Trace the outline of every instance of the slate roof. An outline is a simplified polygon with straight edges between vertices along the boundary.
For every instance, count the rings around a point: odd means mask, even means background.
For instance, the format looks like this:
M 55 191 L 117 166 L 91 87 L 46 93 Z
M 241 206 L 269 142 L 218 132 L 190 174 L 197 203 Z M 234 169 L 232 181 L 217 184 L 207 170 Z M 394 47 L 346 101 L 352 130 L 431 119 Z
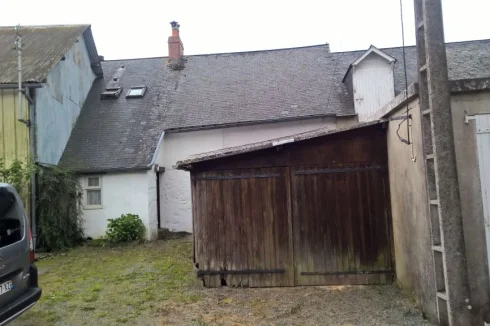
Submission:
M 375 125 L 383 123 L 381 120 L 369 121 L 371 122 L 360 123 L 356 125 L 348 127 L 335 129 L 334 130 L 327 128 L 321 128 L 310 131 L 288 136 L 265 141 L 242 145 L 234 147 L 226 148 L 214 151 L 192 155 L 185 159 L 186 160 L 179 161 L 175 164 L 174 168 L 181 170 L 192 170 L 192 165 L 196 163 L 242 154 L 261 150 L 281 145 L 285 145 L 291 143 L 324 136 Z
M 43 83 L 49 72 L 69 50 L 80 37 L 84 37 L 94 73 L 100 77 L 102 74 L 102 70 L 93 38 L 90 25 L 52 25 L 48 26 L 20 26 L 19 33 L 22 37 L 22 60 L 23 82 L 39 83 Z M 0 84 L 14 84 L 18 82 L 18 65 L 17 52 L 15 48 L 16 32 L 13 26 L 0 26 Z
M 80 171 L 145 168 L 150 163 L 162 131 L 170 132 L 235 125 L 329 116 L 355 115 L 355 111 L 346 86 L 342 81 L 345 73 L 351 64 L 366 51 L 355 51 L 331 53 L 327 44 L 309 47 L 263 51 L 186 56 L 182 70 L 172 70 L 167 65 L 167 58 L 155 58 L 108 61 L 102 63 L 106 79 L 96 81 L 73 131 L 62 159 L 62 164 Z M 447 48 L 450 79 L 464 79 L 490 77 L 490 40 L 448 43 Z M 117 100 L 99 100 L 105 84 L 122 64 L 127 68 L 121 80 L 125 90 Z M 395 90 L 397 94 L 405 89 L 402 48 L 379 49 L 395 58 Z M 408 84 L 417 82 L 416 51 L 414 46 L 406 47 Z M 123 96 L 128 88 L 142 83 L 150 87 L 143 99 L 127 99 Z
M 95 80 L 73 130 L 62 157 L 60 164 L 80 172 L 127 170 L 145 169 L 151 161 L 163 129 L 163 109 L 169 100 L 167 96 L 177 84 L 178 73 L 167 68 L 165 61 L 160 58 L 156 59 L 124 60 L 103 62 L 104 77 Z M 119 82 L 123 89 L 118 99 L 99 99 L 101 94 L 116 72 L 123 65 L 125 70 Z M 147 89 L 143 98 L 125 98 L 130 86 L 146 85 Z

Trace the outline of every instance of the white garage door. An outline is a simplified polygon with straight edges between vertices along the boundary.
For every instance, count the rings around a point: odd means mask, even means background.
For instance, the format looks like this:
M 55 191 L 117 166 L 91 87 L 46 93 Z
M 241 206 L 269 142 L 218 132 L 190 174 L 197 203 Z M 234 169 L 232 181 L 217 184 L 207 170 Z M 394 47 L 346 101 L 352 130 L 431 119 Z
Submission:
M 490 114 L 476 115 L 477 141 L 480 174 L 482 193 L 482 198 L 486 232 L 487 252 L 490 252 Z M 490 255 L 488 255 L 489 263 L 489 269 L 490 267 Z

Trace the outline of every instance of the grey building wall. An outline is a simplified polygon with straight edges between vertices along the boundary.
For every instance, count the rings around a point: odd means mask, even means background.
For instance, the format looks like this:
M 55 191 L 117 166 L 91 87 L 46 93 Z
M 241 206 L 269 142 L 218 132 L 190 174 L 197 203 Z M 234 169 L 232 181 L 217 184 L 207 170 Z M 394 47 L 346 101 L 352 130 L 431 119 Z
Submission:
M 401 120 L 388 121 L 388 138 L 389 172 L 395 248 L 397 280 L 406 293 L 414 298 L 420 308 L 433 320 L 437 320 L 433 261 L 431 248 L 429 211 L 425 178 L 425 161 L 423 156 L 420 111 L 417 96 L 409 105 L 412 118 L 411 139 L 413 143 L 413 151 L 416 156 L 415 163 L 411 158 L 411 147 L 401 142 L 396 133 Z M 489 292 L 489 283 L 483 211 L 474 121 L 465 122 L 465 115 L 490 113 L 490 92 L 474 92 L 465 94 L 453 94 L 451 99 L 455 145 L 465 238 L 466 252 L 471 293 L 470 300 L 474 313 L 482 314 L 486 311 L 478 311 L 478 307 L 483 307 L 488 300 Z M 406 107 L 402 106 L 390 113 L 390 117 L 398 116 L 405 113 Z M 407 138 L 406 123 L 403 123 L 399 131 L 400 136 Z
M 48 75 L 43 87 L 36 90 L 36 126 L 37 152 L 37 161 L 43 163 L 55 165 L 58 164 L 69 137 L 72 129 L 79 115 L 87 95 L 96 76 L 92 71 L 90 61 L 83 37 L 81 36 L 78 41 L 65 55 L 65 59 L 58 62 Z
M 413 150 L 416 158 L 414 163 L 411 157 L 411 147 L 401 142 L 396 133 L 401 120 L 390 121 L 387 134 L 390 187 L 392 214 L 393 220 L 396 267 L 397 280 L 404 291 L 415 300 L 417 304 L 424 312 L 429 317 L 433 320 L 437 320 L 437 312 L 435 291 L 434 268 L 431 249 L 427 194 L 425 179 L 425 164 L 423 156 L 422 135 L 418 97 L 409 104 L 411 110 L 412 118 L 411 139 L 414 143 Z M 403 123 L 399 131 L 400 136 L 407 139 L 406 123 Z M 404 114 L 406 107 L 395 110 L 391 116 L 398 116 Z
M 475 313 L 488 315 L 490 307 L 487 306 L 489 301 L 490 289 L 484 219 L 477 145 L 475 120 L 466 120 L 465 116 L 479 114 L 490 113 L 490 91 L 474 93 L 453 95 L 451 103 L 458 175 L 462 210 L 467 262 L 471 296 L 470 302 Z M 478 307 L 486 307 L 483 311 L 478 311 Z

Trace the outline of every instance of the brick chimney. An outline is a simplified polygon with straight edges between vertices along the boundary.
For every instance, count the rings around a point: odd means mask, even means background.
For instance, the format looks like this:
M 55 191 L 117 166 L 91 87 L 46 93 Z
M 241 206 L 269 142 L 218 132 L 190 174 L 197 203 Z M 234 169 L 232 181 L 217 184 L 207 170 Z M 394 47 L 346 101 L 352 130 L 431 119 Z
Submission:
M 184 47 L 179 35 L 179 31 L 180 25 L 175 21 L 170 22 L 172 29 L 172 35 L 168 39 L 169 55 L 169 59 L 179 59 L 183 57 L 184 53 Z

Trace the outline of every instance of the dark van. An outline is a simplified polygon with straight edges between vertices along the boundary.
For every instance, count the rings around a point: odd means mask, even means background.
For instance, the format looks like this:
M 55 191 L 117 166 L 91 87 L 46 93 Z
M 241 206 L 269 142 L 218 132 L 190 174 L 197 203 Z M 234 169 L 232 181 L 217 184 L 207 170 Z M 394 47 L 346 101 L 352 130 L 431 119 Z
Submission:
M 5 325 L 19 316 L 35 304 L 41 296 L 41 290 L 38 285 L 38 274 L 34 262 L 33 242 L 26 213 L 19 196 L 15 188 L 8 184 L 0 183 L 0 326 Z

